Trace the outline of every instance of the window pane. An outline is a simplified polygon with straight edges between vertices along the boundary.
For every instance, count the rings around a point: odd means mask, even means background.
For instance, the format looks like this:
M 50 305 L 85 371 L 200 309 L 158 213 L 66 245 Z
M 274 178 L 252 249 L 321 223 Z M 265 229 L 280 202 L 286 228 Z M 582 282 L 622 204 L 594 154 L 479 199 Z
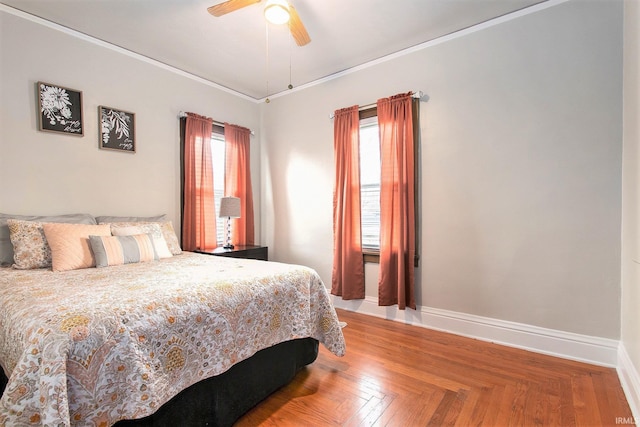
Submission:
M 224 136 L 213 132 L 211 142 L 214 182 L 214 195 L 216 214 L 217 217 L 220 208 L 220 201 L 224 194 L 225 161 L 225 145 Z M 223 218 L 216 217 L 216 221 L 217 239 L 218 244 L 224 244 L 224 231 L 225 219 Z
M 360 130 L 360 163 L 361 185 L 362 240 L 363 248 L 368 249 L 379 249 L 380 229 L 380 150 L 377 117 L 373 117 L 374 120 L 367 119 L 361 121 Z

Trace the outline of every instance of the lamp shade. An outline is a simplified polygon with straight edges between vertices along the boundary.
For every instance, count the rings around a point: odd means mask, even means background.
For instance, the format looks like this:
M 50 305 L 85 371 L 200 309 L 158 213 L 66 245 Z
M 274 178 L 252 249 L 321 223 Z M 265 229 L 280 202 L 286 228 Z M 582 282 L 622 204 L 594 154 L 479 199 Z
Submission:
M 240 198 L 236 197 L 221 197 L 219 217 L 223 217 L 238 218 L 241 216 L 241 211 Z

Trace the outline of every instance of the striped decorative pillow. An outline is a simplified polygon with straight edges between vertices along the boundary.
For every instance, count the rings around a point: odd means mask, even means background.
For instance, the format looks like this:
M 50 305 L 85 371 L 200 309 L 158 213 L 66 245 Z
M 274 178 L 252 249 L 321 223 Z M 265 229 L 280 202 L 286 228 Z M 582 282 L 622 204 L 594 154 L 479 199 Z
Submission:
M 152 237 L 154 247 L 159 258 L 169 258 L 173 256 L 172 252 L 171 252 L 163 235 L 163 231 L 158 223 L 140 223 L 139 225 L 133 226 L 119 226 L 116 224 L 111 224 L 111 234 L 114 236 L 123 236 L 145 234 L 150 234 Z
M 171 221 L 161 221 L 156 223 L 160 226 L 164 238 L 167 244 L 169 249 L 173 255 L 178 255 L 182 253 L 179 242 Z M 115 222 L 113 223 L 107 223 L 111 225 L 112 229 L 118 227 L 141 226 L 147 224 L 153 224 L 153 222 Z M 106 222 L 98 222 L 101 224 L 106 224 Z
M 138 234 L 140 235 L 118 236 L 89 236 L 91 247 L 95 257 L 96 263 L 96 267 L 102 267 L 157 260 L 158 256 L 153 245 L 153 237 L 149 234 Z

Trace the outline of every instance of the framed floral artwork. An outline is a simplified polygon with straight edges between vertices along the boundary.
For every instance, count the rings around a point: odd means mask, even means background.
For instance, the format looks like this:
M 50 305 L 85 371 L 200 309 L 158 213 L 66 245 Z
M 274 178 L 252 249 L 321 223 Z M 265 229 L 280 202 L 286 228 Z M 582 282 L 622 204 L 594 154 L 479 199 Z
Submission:
M 136 149 L 135 136 L 135 114 L 130 112 L 125 111 L 103 106 L 99 106 L 98 111 L 98 116 L 100 120 L 100 126 L 99 147 L 102 149 L 116 150 L 135 153 Z
M 82 92 L 61 86 L 42 82 L 37 82 L 38 102 L 38 127 L 40 131 L 55 132 L 78 136 L 83 136 L 83 121 L 82 98 Z

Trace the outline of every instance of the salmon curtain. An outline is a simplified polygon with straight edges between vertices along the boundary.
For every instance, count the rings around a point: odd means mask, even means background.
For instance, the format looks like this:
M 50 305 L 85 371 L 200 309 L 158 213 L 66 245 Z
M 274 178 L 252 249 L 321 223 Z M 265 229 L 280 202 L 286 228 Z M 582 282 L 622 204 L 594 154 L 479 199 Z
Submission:
M 361 210 L 360 187 L 359 152 L 359 120 L 358 105 L 336 111 L 334 117 L 334 141 L 335 179 L 333 201 L 333 230 L 334 244 L 332 282 L 331 293 L 346 300 L 355 299 L 361 299 L 365 298 L 364 269 L 361 236 Z
M 398 304 L 399 309 L 411 308 L 416 309 L 414 293 L 415 225 L 415 179 L 413 118 L 412 109 L 412 93 L 407 93 L 377 100 L 377 112 L 379 125 L 381 158 L 380 221 L 380 271 L 378 287 L 379 297 L 379 305 L 384 306 Z
M 234 219 L 235 223 L 232 227 L 232 245 L 253 245 L 255 241 L 254 218 L 251 176 L 250 171 L 250 130 L 240 126 L 225 123 L 224 130 L 226 151 L 225 182 L 225 196 L 241 198 L 241 218 Z
M 187 113 L 184 129 L 183 148 L 183 206 L 182 229 L 182 248 L 187 251 L 192 251 L 198 249 L 211 249 L 217 247 L 216 230 L 216 221 L 213 184 L 213 169 L 210 144 L 213 120 L 193 113 Z

